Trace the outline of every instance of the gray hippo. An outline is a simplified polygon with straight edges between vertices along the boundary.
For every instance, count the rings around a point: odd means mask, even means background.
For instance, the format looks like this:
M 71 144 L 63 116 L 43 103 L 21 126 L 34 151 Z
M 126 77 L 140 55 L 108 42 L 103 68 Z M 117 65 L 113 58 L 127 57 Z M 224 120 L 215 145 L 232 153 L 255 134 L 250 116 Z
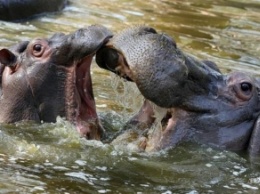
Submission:
M 158 34 L 155 29 L 144 26 L 138 26 L 127 29 L 116 35 L 104 46 L 97 52 L 96 61 L 99 66 L 115 73 L 127 80 L 135 82 L 138 88 L 145 99 L 144 104 L 141 109 L 128 123 L 136 126 L 143 137 L 143 142 L 139 144 L 145 151 L 154 151 L 176 146 L 179 142 L 186 141 L 193 141 L 222 149 L 235 151 L 248 150 L 252 155 L 256 155 L 260 153 L 260 130 L 259 126 L 260 102 L 260 83 L 258 79 L 242 72 L 235 72 L 223 75 L 218 68 L 215 63 L 208 61 L 200 61 L 182 52 L 177 46 L 174 40 L 165 34 Z M 154 123 L 159 120 L 160 125 L 155 128 Z M 146 132 L 150 127 L 153 130 Z
M 92 59 L 98 49 L 113 35 L 104 26 L 94 25 L 80 29 L 75 32 L 68 35 L 57 33 L 48 39 L 35 39 L 31 41 L 25 41 L 13 46 L 9 48 L 0 49 L 0 123 L 11 123 L 23 120 L 32 120 L 38 122 L 55 122 L 58 115 L 64 117 L 69 121 L 74 124 L 81 135 L 89 139 L 100 139 L 103 133 L 103 129 L 99 123 L 96 111 L 95 102 L 93 95 L 92 84 L 90 74 L 90 67 Z
M 46 13 L 61 11 L 66 5 L 69 2 L 66 0 L 0 0 L 0 20 L 11 21 L 15 21 L 29 18 Z

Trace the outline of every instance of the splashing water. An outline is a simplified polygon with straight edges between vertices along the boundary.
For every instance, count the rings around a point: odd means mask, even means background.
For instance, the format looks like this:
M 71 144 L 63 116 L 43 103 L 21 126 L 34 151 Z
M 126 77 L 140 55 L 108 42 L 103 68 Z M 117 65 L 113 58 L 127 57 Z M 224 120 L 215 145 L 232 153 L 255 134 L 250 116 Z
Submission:
M 138 89 L 135 84 L 135 83 L 127 81 L 112 73 L 111 74 L 111 82 L 112 88 L 116 95 L 116 97 L 115 101 L 119 103 L 123 108 L 122 114 L 125 116 L 129 115 L 129 112 L 134 112 L 139 110 L 141 106 L 143 101 L 143 97 L 140 93 Z

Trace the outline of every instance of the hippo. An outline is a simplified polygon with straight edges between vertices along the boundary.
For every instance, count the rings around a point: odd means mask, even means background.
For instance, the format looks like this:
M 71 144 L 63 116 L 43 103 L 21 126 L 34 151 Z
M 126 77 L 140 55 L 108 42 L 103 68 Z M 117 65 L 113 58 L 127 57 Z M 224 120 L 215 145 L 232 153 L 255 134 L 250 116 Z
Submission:
M 142 150 L 147 151 L 155 151 L 172 148 L 176 146 L 181 142 L 193 142 L 213 147 L 218 149 L 239 152 L 246 150 L 252 155 L 259 155 L 260 151 L 260 121 L 259 117 L 260 111 L 260 84 L 259 79 L 251 75 L 241 72 L 234 72 L 223 75 L 215 63 L 207 60 L 200 60 L 181 51 L 177 46 L 175 41 L 171 37 L 164 33 L 160 34 L 154 28 L 147 26 L 135 26 L 124 30 L 115 36 L 105 45 L 100 48 L 96 55 L 96 61 L 99 66 L 114 73 L 127 80 L 135 83 L 144 98 L 144 102 L 139 112 L 130 119 L 127 126 L 120 132 L 124 133 L 127 129 L 136 130 L 143 140 L 140 144 Z
M 17 0 L 0 0 L 0 20 L 11 21 L 18 21 L 34 17 L 38 15 L 40 15 L 52 12 L 56 12 L 60 11 L 68 4 L 68 0 L 47 0 L 49 1 L 43 0 L 21 0 L 23 1 Z
M 88 27 L 79 29 L 71 34 L 56 33 L 51 38 L 37 38 L 31 41 L 24 41 L 9 48 L 0 49 L 0 123 L 12 123 L 25 120 L 29 120 L 37 122 L 55 122 L 58 116 L 63 117 L 70 122 L 74 124 L 82 136 L 88 139 L 101 139 L 104 133 L 102 126 L 100 125 L 96 110 L 90 74 L 90 67 L 92 59 L 98 49 L 110 39 L 112 34 L 109 30 L 100 25 L 93 25 Z

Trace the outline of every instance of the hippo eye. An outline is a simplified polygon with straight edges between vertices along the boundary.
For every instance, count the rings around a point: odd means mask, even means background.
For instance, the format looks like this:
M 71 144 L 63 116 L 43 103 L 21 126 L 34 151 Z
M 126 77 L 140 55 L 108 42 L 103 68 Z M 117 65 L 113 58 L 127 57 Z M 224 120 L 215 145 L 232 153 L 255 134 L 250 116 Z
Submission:
M 33 46 L 33 50 L 36 52 L 40 52 L 42 49 L 42 45 L 38 44 L 36 44 Z
M 247 82 L 243 82 L 242 84 L 241 82 L 240 88 L 241 86 L 241 90 L 245 93 L 250 93 L 252 90 L 252 84 Z
M 44 51 L 44 46 L 42 44 L 36 43 L 38 44 L 33 45 L 32 50 L 32 54 L 36 57 L 41 57 Z
M 252 90 L 253 92 L 253 85 L 249 82 L 242 82 L 234 85 L 234 89 L 237 95 L 237 97 L 244 101 L 246 101 L 250 99 L 252 97 L 253 93 Z

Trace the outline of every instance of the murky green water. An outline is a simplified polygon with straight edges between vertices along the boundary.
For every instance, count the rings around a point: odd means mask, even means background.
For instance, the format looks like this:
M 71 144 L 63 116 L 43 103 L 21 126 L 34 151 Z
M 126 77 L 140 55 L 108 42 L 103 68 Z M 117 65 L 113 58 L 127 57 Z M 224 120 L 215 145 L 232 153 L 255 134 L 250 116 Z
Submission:
M 171 150 L 154 154 L 138 153 L 131 151 L 131 147 L 105 145 L 96 141 L 87 141 L 80 138 L 75 130 L 70 124 L 59 118 L 56 124 L 19 123 L 10 125 L 0 124 L 0 193 L 166 193 L 187 193 L 191 194 L 200 193 L 260 193 L 260 166 L 251 163 L 244 157 L 231 152 L 215 150 L 205 146 L 185 144 Z M 145 1 L 137 0 L 113 0 L 109 1 L 101 0 L 92 1 L 82 0 L 74 0 L 70 6 L 61 15 L 51 15 L 28 22 L 16 24 L 4 22 L 0 22 L 0 42 L 1 47 L 12 45 L 18 41 L 30 39 L 36 37 L 46 37 L 57 31 L 68 33 L 78 28 L 95 23 L 102 24 L 116 32 L 130 25 L 141 24 L 147 24 L 174 37 L 180 47 L 187 52 L 200 58 L 214 60 L 224 73 L 233 70 L 239 70 L 260 75 L 260 0 L 196 0 L 192 1 L 184 0 L 149 0 Z M 98 111 L 105 122 L 106 128 L 119 129 L 140 104 L 141 98 L 135 91 L 133 86 L 122 89 L 126 83 L 117 81 L 108 73 L 99 69 L 94 63 L 92 70 Z

